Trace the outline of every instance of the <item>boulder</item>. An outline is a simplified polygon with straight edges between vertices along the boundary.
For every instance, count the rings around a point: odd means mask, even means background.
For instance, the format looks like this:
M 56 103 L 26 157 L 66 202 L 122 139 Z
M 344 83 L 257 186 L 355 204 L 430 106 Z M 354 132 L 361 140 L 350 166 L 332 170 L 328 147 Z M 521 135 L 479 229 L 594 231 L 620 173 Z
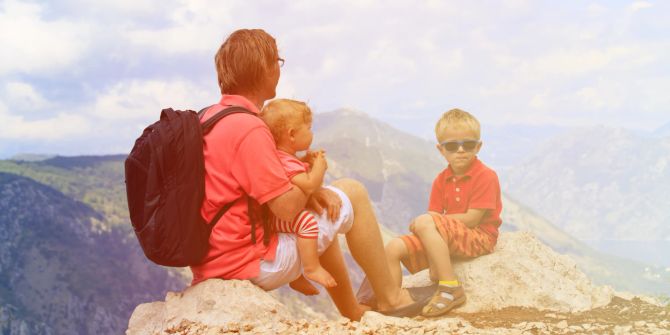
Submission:
M 563 312 L 580 312 L 607 305 L 613 296 L 613 291 L 609 286 L 594 286 L 587 276 L 577 268 L 576 264 L 570 257 L 558 254 L 527 232 L 510 232 L 500 234 L 494 253 L 470 260 L 453 261 L 454 270 L 466 293 L 467 302 L 456 310 L 470 313 L 491 311 L 513 306 Z M 404 278 L 403 285 L 407 287 L 431 285 L 427 270 Z

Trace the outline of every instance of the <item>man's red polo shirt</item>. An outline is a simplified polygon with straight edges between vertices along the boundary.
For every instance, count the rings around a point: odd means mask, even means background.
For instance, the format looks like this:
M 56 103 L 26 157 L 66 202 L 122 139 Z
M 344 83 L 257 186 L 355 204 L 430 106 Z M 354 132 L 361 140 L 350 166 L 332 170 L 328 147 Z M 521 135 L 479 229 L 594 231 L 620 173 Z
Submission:
M 258 275 L 262 258 L 269 260 L 274 259 L 277 243 L 276 235 L 271 239 L 268 247 L 263 244 L 263 229 L 258 225 L 256 231 L 257 243 L 252 245 L 250 220 L 247 211 L 247 194 L 262 204 L 290 190 L 291 186 L 277 155 L 275 143 L 267 125 L 258 117 L 247 114 L 240 113 L 228 116 L 217 123 L 213 129 L 204 139 L 205 179 L 205 198 L 201 210 L 202 217 L 208 222 L 213 219 L 220 208 L 226 204 L 235 201 L 234 205 L 224 214 L 212 231 L 209 241 L 210 249 L 203 264 L 192 266 L 193 278 L 192 284 L 211 278 L 240 279 L 252 278 Z M 224 95 L 219 104 L 207 110 L 201 122 L 206 120 L 224 107 L 233 106 L 241 106 L 257 114 L 259 111 L 255 105 L 242 96 Z
M 433 182 L 428 211 L 446 214 L 454 214 L 465 213 L 469 208 L 482 209 L 488 209 L 479 226 L 494 237 L 498 237 L 498 228 L 502 223 L 500 216 L 502 209 L 501 192 L 498 178 L 496 173 L 485 165 L 475 157 L 471 165 L 464 175 L 459 177 L 454 176 L 452 170 L 449 166 L 439 174 Z

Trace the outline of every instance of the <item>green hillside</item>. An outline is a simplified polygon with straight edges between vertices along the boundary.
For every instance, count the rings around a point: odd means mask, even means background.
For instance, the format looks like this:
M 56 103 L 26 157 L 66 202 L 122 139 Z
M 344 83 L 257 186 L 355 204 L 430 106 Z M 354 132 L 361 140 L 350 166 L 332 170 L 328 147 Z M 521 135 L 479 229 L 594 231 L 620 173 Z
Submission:
M 10 173 L 26 177 L 54 188 L 71 198 L 81 201 L 103 215 L 92 223 L 94 230 L 109 230 L 114 227 L 130 228 L 127 207 L 124 179 L 123 161 L 126 155 L 114 155 L 112 156 L 88 156 L 66 157 L 57 156 L 50 159 L 34 162 L 28 161 L 0 160 L 0 172 Z

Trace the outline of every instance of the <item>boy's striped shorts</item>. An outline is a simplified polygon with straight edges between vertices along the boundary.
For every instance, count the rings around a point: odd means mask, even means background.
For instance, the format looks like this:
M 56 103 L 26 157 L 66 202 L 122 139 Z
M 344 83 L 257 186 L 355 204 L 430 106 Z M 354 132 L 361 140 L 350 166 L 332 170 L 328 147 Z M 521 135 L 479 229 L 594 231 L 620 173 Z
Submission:
M 493 252 L 497 239 L 489 234 L 479 227 L 474 228 L 470 228 L 457 219 L 449 218 L 444 215 L 434 213 L 430 213 L 437 229 L 441 236 L 448 245 L 451 257 L 472 258 L 484 255 Z M 400 236 L 409 251 L 409 264 L 404 264 L 407 269 L 412 273 L 428 268 L 428 264 L 423 245 L 416 235 L 411 234 Z

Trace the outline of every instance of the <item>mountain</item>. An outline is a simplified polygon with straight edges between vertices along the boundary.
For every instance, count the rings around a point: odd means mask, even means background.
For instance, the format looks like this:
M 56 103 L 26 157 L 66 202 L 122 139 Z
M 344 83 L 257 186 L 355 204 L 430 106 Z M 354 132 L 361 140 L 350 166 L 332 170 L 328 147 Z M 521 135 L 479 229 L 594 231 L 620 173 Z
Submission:
M 183 283 L 169 275 L 164 269 L 150 264 L 143 256 L 135 239 L 128 238 L 128 231 L 116 228 L 101 232 L 93 228 L 95 224 L 104 220 L 103 216 L 87 205 L 75 200 L 48 186 L 14 174 L 0 173 L 0 307 L 0 328 L 3 334 L 109 334 L 122 332 L 133 309 L 140 302 L 164 296 L 166 291 L 184 288 Z
M 490 126 L 482 124 L 481 134 L 483 145 L 480 156 L 487 164 L 497 170 L 499 174 L 505 170 L 514 166 L 524 159 L 527 152 L 533 152 L 544 142 L 558 135 L 569 131 L 569 128 L 552 125 L 539 125 L 519 124 L 499 126 Z
M 54 157 L 36 162 L 0 160 L 0 173 L 22 182 L 19 187 L 12 186 L 12 193 L 1 193 L 0 200 L 5 207 L 0 208 L 0 248 L 18 254 L 23 247 L 4 238 L 48 229 L 72 232 L 64 245 L 52 240 L 59 234 L 31 233 L 22 240 L 40 250 L 41 246 L 54 249 L 59 261 L 55 267 L 68 270 L 51 281 L 47 280 L 38 291 L 60 292 L 65 286 L 67 299 L 79 302 L 77 294 L 90 296 L 90 306 L 101 306 L 111 321 L 98 323 L 106 325 L 116 325 L 129 315 L 126 305 L 155 300 L 164 292 L 189 283 L 189 269 L 166 269 L 147 262 L 137 244 L 127 217 L 123 168 L 124 155 L 102 156 Z M 399 131 L 360 112 L 339 110 L 330 113 L 316 114 L 314 118 L 315 137 L 314 148 L 325 148 L 329 162 L 328 180 L 344 177 L 354 177 L 364 182 L 368 188 L 386 239 L 407 231 L 408 220 L 425 211 L 432 179 L 446 165 L 432 143 Z M 525 203 L 504 193 L 503 231 L 530 230 L 544 243 L 576 260 L 579 268 L 598 284 L 610 284 L 619 289 L 642 293 L 670 292 L 668 274 L 645 271 L 645 265 L 599 254 L 543 218 L 544 212 L 533 213 Z M 28 304 L 18 298 L 16 292 L 24 292 L 9 285 L 5 269 L 12 269 L 14 276 L 31 276 L 51 279 L 50 270 L 37 275 L 33 267 L 27 268 L 21 263 L 12 263 L 2 267 L 0 286 L 0 330 L 8 312 L 13 320 L 20 320 L 40 333 L 38 320 L 49 320 L 50 313 L 68 320 L 81 320 L 90 314 L 65 312 L 69 307 L 58 296 L 55 302 L 35 299 L 34 303 Z M 283 289 L 272 293 L 291 308 L 292 313 L 306 317 L 323 314 L 335 316 L 333 305 L 323 296 L 305 297 Z M 347 253 L 345 258 L 352 271 L 352 281 L 359 283 L 363 275 Z M 33 210 L 35 206 L 51 208 L 58 203 L 65 203 L 78 210 L 55 209 L 47 213 Z M 29 198 L 22 192 L 38 189 L 49 194 L 49 198 Z M 99 270 L 110 280 L 94 280 L 91 269 Z M 80 289 L 74 286 L 83 280 L 75 278 L 87 278 L 87 286 Z M 78 323 L 79 330 L 90 326 L 87 319 Z M 0 263 L 13 256 L 0 256 Z M 136 298 L 143 293 L 152 298 Z M 119 300 L 129 300 L 128 304 L 120 304 Z M 55 333 L 83 333 L 67 331 Z M 1 216 L 11 211 L 13 215 Z M 137 290 L 127 287 L 132 284 Z M 132 293 L 121 293 L 122 289 Z
M 506 173 L 502 188 L 520 202 L 535 210 L 570 234 L 582 240 L 670 240 L 670 213 L 666 209 L 670 203 L 670 195 L 667 191 L 670 184 L 670 138 L 657 139 L 639 136 L 627 130 L 602 127 L 595 127 L 575 130 L 567 134 L 555 137 L 521 163 Z
M 660 138 L 663 137 L 670 137 L 670 122 L 668 122 L 655 130 L 653 133 L 653 135 Z

